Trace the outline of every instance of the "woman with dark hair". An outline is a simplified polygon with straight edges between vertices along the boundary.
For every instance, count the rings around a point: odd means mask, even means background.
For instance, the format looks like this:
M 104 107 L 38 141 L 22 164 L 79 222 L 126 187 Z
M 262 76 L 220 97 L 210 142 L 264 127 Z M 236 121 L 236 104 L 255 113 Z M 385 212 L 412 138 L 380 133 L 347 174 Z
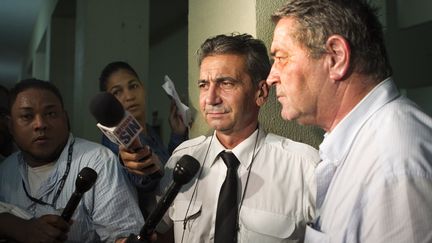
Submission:
M 127 62 L 117 61 L 108 64 L 101 73 L 99 81 L 101 91 L 106 91 L 114 95 L 122 105 L 124 109 L 133 115 L 141 125 L 143 129 L 139 137 L 141 142 L 145 147 L 137 151 L 131 151 L 112 142 L 104 135 L 101 143 L 111 149 L 115 154 L 119 154 L 119 149 L 123 152 L 120 157 L 124 162 L 127 169 L 132 175 L 133 179 L 138 186 L 145 188 L 154 184 L 149 176 L 163 173 L 157 173 L 163 171 L 163 164 L 165 164 L 173 150 L 182 142 L 188 138 L 187 128 L 183 123 L 180 116 L 177 113 L 176 105 L 172 103 L 169 122 L 172 130 L 168 148 L 166 148 L 158 134 L 153 127 L 146 123 L 146 91 L 136 72 Z M 131 161 L 140 161 L 138 162 L 129 162 Z

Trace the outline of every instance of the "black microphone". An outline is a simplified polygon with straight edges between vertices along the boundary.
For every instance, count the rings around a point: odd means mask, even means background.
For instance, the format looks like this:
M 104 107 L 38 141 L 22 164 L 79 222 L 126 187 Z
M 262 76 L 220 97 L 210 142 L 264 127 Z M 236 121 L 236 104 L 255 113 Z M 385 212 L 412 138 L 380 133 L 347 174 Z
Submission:
M 180 190 L 182 186 L 190 181 L 195 175 L 200 168 L 200 164 L 194 157 L 187 155 L 183 155 L 177 163 L 173 171 L 173 181 L 163 196 L 158 202 L 155 209 L 153 210 L 145 221 L 145 223 L 140 232 L 138 236 L 131 234 L 128 238 L 126 242 L 128 243 L 143 242 L 149 242 L 152 234 L 155 228 L 162 218 L 168 209 Z
M 88 167 L 84 167 L 79 173 L 76 180 L 75 184 L 76 188 L 69 200 L 61 215 L 62 218 L 67 222 L 70 220 L 82 197 L 84 193 L 88 191 L 94 184 L 97 178 L 97 173 L 92 169 Z
M 134 150 L 142 148 L 142 146 L 138 136 L 142 130 L 142 128 L 138 121 L 128 112 L 124 110 L 122 105 L 115 97 L 115 96 L 108 92 L 101 92 L 92 98 L 90 105 L 90 111 L 97 121 L 98 122 L 97 127 L 114 143 L 123 145 L 127 148 L 130 148 Z

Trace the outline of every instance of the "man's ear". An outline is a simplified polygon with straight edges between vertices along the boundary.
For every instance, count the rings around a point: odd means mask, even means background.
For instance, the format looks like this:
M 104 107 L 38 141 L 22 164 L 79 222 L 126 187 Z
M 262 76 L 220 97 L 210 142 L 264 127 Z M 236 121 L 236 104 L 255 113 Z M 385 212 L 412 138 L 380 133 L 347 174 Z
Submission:
M 351 53 L 350 46 L 347 40 L 343 37 L 339 35 L 331 35 L 327 40 L 326 45 L 327 53 L 329 57 L 329 72 L 331 80 L 339 81 L 345 78 L 347 74 L 350 67 L 350 63 Z
M 266 101 L 268 97 L 269 91 L 268 84 L 267 86 L 266 80 L 261 80 L 258 84 L 258 88 L 256 94 L 256 102 L 259 107 L 261 107 Z

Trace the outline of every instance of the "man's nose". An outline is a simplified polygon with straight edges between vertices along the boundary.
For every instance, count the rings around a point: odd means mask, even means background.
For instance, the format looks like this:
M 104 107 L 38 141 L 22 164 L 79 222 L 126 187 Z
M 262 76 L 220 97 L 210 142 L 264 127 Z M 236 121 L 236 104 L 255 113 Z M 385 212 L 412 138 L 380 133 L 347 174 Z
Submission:
M 216 84 L 210 84 L 210 86 L 207 92 L 206 103 L 212 105 L 218 104 L 221 103 L 221 99 L 219 94 L 220 90 Z
M 279 71 L 276 69 L 275 64 L 273 64 L 269 74 L 266 81 L 267 85 L 271 86 L 276 84 L 277 83 L 281 82 L 280 81 Z
M 34 119 L 34 129 L 38 130 L 45 129 L 46 129 L 47 125 L 45 118 L 41 115 L 36 115 Z

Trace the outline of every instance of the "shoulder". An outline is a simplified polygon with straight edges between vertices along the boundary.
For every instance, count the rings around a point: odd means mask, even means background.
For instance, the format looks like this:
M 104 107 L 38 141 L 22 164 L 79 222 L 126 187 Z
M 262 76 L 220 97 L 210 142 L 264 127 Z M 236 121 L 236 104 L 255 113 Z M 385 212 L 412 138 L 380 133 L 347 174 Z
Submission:
M 264 146 L 268 147 L 280 154 L 286 156 L 293 156 L 298 157 L 302 159 L 308 160 L 316 164 L 320 160 L 318 152 L 315 148 L 307 144 L 294 141 L 285 137 L 280 136 L 272 133 L 268 133 L 265 139 Z
M 182 151 L 187 152 L 198 148 L 204 144 L 205 144 L 206 141 L 208 137 L 204 136 L 200 136 L 195 138 L 187 140 L 180 144 L 173 152 L 173 155 Z
M 432 143 L 432 118 L 421 110 L 415 103 L 405 97 L 400 97 L 383 106 L 383 107 L 370 117 L 361 130 L 366 135 L 375 134 L 375 138 L 374 140 L 378 146 L 385 146 L 389 145 L 388 138 L 392 137 L 394 142 L 408 146 L 413 149 L 416 148 L 417 142 L 423 142 Z
M 76 137 L 75 136 L 74 148 L 75 146 L 79 149 L 83 151 L 81 152 L 98 152 L 98 153 L 102 152 L 104 153 L 110 151 L 108 148 L 98 143 L 87 140 L 82 138 Z
M 16 152 L 12 154 L 4 159 L 3 162 L 0 163 L 0 174 L 6 173 L 10 173 L 10 171 L 18 170 L 16 169 L 18 166 L 18 157 L 17 157 L 19 152 Z
M 109 164 L 117 160 L 117 156 L 108 148 L 100 144 L 81 138 L 75 137 L 74 150 L 74 157 L 76 154 L 79 155 L 75 158 L 81 161 L 86 164 Z

